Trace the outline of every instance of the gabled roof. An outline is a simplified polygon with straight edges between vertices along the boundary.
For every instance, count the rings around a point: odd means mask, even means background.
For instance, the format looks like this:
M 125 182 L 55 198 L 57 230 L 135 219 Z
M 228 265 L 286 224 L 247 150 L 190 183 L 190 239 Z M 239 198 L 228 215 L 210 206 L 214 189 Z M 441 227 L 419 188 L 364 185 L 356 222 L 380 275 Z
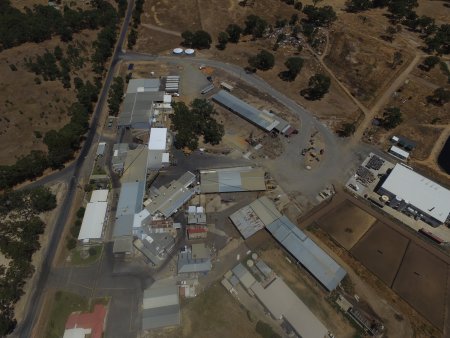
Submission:
M 267 226 L 269 231 L 285 248 L 299 262 L 326 288 L 330 291 L 334 290 L 341 281 L 346 276 L 346 271 L 339 265 L 336 262 L 302 231 L 286 217 L 283 216 Z

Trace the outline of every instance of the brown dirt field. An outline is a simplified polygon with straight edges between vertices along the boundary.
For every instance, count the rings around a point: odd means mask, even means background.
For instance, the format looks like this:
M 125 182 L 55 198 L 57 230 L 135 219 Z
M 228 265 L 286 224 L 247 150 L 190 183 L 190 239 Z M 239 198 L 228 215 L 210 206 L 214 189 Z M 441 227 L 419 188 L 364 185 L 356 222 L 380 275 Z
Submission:
M 325 60 L 328 66 L 332 69 L 335 74 L 350 90 L 354 96 L 369 105 L 379 95 L 381 90 L 393 80 L 401 70 L 402 66 L 397 66 L 395 70 L 391 68 L 389 63 L 392 62 L 394 53 L 401 50 L 389 45 L 387 45 L 367 35 L 358 33 L 345 27 L 340 27 L 334 29 L 330 36 L 330 40 L 331 46 L 330 51 Z M 412 58 L 412 54 L 402 51 L 403 57 L 403 64 L 408 64 Z
M 409 242 L 407 238 L 379 221 L 377 221 L 374 225 L 365 235 L 353 248 L 350 252 L 363 264 L 389 286 L 391 286 L 401 263 L 404 254 Z
M 336 311 L 326 299 L 324 293 L 313 279 L 300 269 L 293 263 L 288 262 L 286 258 L 287 256 L 282 249 L 276 247 L 262 251 L 257 251 L 261 257 L 276 273 L 280 275 L 289 286 L 308 307 L 336 337 L 354 337 L 355 330 L 341 312 Z
M 67 108 L 75 99 L 74 88 L 64 89 L 60 80 L 50 81 L 43 81 L 39 86 L 34 80 L 37 76 L 25 68 L 23 58 L 43 54 L 45 49 L 53 50 L 56 45 L 61 45 L 64 51 L 65 45 L 60 44 L 59 38 L 56 37 L 40 44 L 28 43 L 0 52 L 0 89 L 2 96 L 0 103 L 0 141 L 3 150 L 0 154 L 0 164 L 13 164 L 19 156 L 28 154 L 32 150 L 46 150 L 46 146 L 42 143 L 42 139 L 36 138 L 34 131 L 39 131 L 43 134 L 52 129 L 59 129 L 68 122 L 70 118 L 67 114 Z M 74 35 L 74 40 L 84 41 L 87 47 L 96 38 L 96 31 L 87 31 L 82 33 Z M 84 79 L 92 79 L 89 62 L 85 62 L 85 67 L 76 75 L 72 74 L 72 78 L 78 76 Z M 10 68 L 9 64 L 15 64 L 19 70 L 13 72 Z
M 182 309 L 182 321 L 183 325 L 182 332 L 182 336 L 187 337 L 197 336 L 202 337 L 259 337 L 255 330 L 256 323 L 251 322 L 248 317 L 247 312 L 233 296 L 227 292 L 223 286 L 218 283 L 208 289 L 202 294 L 188 302 Z
M 434 325 L 442 330 L 444 325 L 445 311 L 445 304 L 450 301 L 450 296 L 447 292 L 446 287 L 448 283 L 448 271 L 449 267 L 446 263 L 416 244 L 412 243 L 407 250 L 395 281 L 392 288 Z
M 370 228 L 375 223 L 376 218 L 359 208 L 348 200 L 346 200 L 331 211 L 324 215 L 318 221 L 319 226 L 328 233 L 340 244 L 346 249 L 350 250 Z
M 229 23 L 237 23 L 242 25 L 247 15 L 255 13 L 272 23 L 279 17 L 289 18 L 293 13 L 300 13 L 282 2 L 275 2 L 267 0 L 257 1 L 253 8 L 245 8 L 238 6 L 234 0 L 223 1 L 213 0 L 198 0 L 198 7 L 195 0 L 185 1 L 180 5 L 189 9 L 189 11 L 177 12 L 173 10 L 173 4 L 166 1 L 147 1 L 145 6 L 149 8 L 150 15 L 144 18 L 143 22 L 178 31 L 199 29 L 196 18 L 200 15 L 202 23 L 202 28 L 209 32 L 214 40 L 220 31 L 224 30 Z M 285 82 L 278 78 L 278 73 L 285 70 L 284 63 L 287 58 L 294 55 L 295 50 L 291 47 L 282 46 L 274 53 L 277 61 L 275 67 L 271 70 L 257 74 L 281 91 L 306 107 L 316 112 L 318 116 L 327 120 L 331 127 L 339 127 L 343 122 L 356 121 L 360 116 L 360 112 L 356 106 L 334 82 L 331 87 L 330 91 L 321 101 L 307 101 L 299 95 L 300 90 L 306 88 L 310 76 L 321 70 L 319 65 L 308 52 L 302 52 L 301 56 L 305 59 L 305 64 L 300 74 L 294 82 Z M 274 38 L 269 40 L 251 41 L 249 37 L 243 37 L 239 44 L 228 44 L 224 51 L 218 51 L 214 46 L 209 50 L 198 52 L 199 56 L 209 57 L 246 66 L 248 58 L 264 48 L 269 49 L 275 42 Z M 142 32 L 139 39 L 149 40 L 149 36 L 160 42 L 153 43 L 138 43 L 137 51 L 153 53 L 170 52 L 171 49 L 177 46 L 178 38 L 174 36 L 163 38 L 157 36 L 162 33 L 152 32 L 146 28 L 141 28 Z M 168 11 L 168 5 L 170 9 L 170 14 L 162 15 Z M 341 6 L 344 1 L 337 1 Z M 154 11 L 157 13 L 155 21 Z M 326 0 L 323 4 L 330 2 Z
M 170 50 L 180 45 L 183 40 L 179 37 L 173 35 L 160 32 L 156 32 L 146 27 L 140 26 L 138 35 L 139 37 L 137 43 L 133 49 L 138 51 L 151 50 L 152 53 L 160 53 L 165 51 Z

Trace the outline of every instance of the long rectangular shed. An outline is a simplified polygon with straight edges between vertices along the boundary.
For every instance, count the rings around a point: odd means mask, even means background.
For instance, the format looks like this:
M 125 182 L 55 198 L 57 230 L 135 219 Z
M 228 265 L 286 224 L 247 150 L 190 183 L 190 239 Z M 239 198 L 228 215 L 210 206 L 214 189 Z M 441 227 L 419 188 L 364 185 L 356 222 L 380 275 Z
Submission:
M 148 330 L 171 326 L 175 326 L 180 325 L 181 320 L 178 287 L 170 282 L 157 282 L 153 285 L 144 291 L 142 307 L 142 330 Z
M 329 291 L 334 290 L 345 276 L 347 272 L 302 231 L 284 215 L 267 226 L 268 230 L 283 247 L 305 268 Z
M 247 103 L 229 93 L 224 90 L 220 90 L 219 92 L 212 96 L 212 100 L 228 109 L 229 110 L 237 114 L 248 121 L 256 125 L 266 131 L 272 131 L 280 122 L 268 113 L 259 110 Z
M 242 167 L 238 167 L 236 168 L 212 169 L 200 171 L 200 187 L 201 193 L 218 193 L 233 192 L 256 191 L 266 190 L 265 179 L 265 172 L 262 168 Z

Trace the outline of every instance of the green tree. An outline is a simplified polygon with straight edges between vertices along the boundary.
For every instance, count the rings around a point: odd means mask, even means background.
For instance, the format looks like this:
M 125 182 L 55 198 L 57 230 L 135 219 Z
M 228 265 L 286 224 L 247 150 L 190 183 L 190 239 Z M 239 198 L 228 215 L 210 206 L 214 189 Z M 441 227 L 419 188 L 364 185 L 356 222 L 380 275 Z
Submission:
M 427 97 L 428 102 L 429 102 L 437 106 L 442 106 L 450 102 L 450 90 L 446 89 L 442 87 L 438 87 L 440 88 L 435 89 L 432 95 Z
M 296 24 L 298 21 L 299 17 L 297 13 L 293 13 L 295 14 L 292 14 L 290 19 L 289 21 L 289 25 L 292 26 L 296 25 Z
M 398 126 L 403 121 L 402 117 L 402 113 L 398 107 L 390 107 L 386 109 L 385 110 L 383 114 L 382 125 L 385 129 L 389 130 L 394 128 Z
M 284 72 L 280 73 L 280 77 L 284 80 L 290 81 L 294 81 L 297 76 L 300 72 L 303 66 L 304 62 L 304 60 L 300 57 L 291 57 L 286 60 L 285 65 L 288 70 Z
M 261 38 L 263 35 L 265 31 L 268 26 L 267 22 L 258 16 L 254 15 L 250 15 L 246 17 L 244 32 L 245 35 L 249 35 L 251 34 L 255 39 L 257 38 Z
M 183 39 L 182 45 L 187 47 L 191 47 L 194 39 L 194 33 L 188 30 L 187 30 L 183 32 L 182 32 L 181 36 Z
M 56 46 L 54 49 L 54 54 L 55 58 L 60 62 L 63 57 L 63 51 L 60 46 Z
M 317 7 L 308 5 L 303 8 L 303 13 L 307 15 L 309 23 L 313 24 L 318 27 L 327 27 L 331 25 L 337 18 L 337 16 L 334 10 L 331 6 Z
M 132 28 L 128 36 L 128 41 L 127 45 L 128 49 L 133 49 L 133 48 L 137 41 L 138 33 L 134 28 Z
M 343 137 L 348 137 L 354 134 L 356 130 L 356 126 L 355 123 L 344 123 L 340 132 L 339 135 Z
M 370 0 L 349 0 L 345 3 L 347 11 L 355 13 L 358 12 L 365 11 L 371 8 L 372 6 L 372 1 Z
M 242 28 L 239 25 L 235 24 L 229 24 L 226 29 L 226 32 L 229 36 L 229 42 L 236 43 L 238 43 L 242 32 Z
M 275 59 L 274 55 L 266 50 L 261 50 L 256 56 L 250 57 L 248 61 L 250 66 L 263 71 L 271 69 L 274 65 L 275 63 Z
M 225 32 L 220 32 L 218 36 L 218 43 L 217 48 L 221 50 L 223 50 L 225 49 L 227 44 L 229 40 L 229 35 Z
M 301 11 L 303 7 L 303 6 L 302 2 L 298 1 L 297 1 L 294 6 L 295 9 L 299 11 Z
M 396 0 L 394 1 L 392 0 L 388 2 L 388 9 L 391 14 L 393 19 L 395 20 L 399 20 L 407 16 L 412 12 L 413 8 L 417 7 L 418 5 L 417 0 Z
M 419 67 L 424 70 L 426 71 L 430 71 L 436 65 L 440 62 L 440 58 L 437 56 L 429 56 L 425 58 L 423 62 Z
M 117 115 L 119 112 L 124 93 L 124 81 L 122 77 L 118 76 L 114 78 L 109 91 L 108 104 L 109 111 L 111 115 Z
M 44 187 L 40 187 L 30 191 L 30 198 L 31 204 L 34 210 L 38 212 L 42 212 L 51 210 L 56 207 L 56 197 L 48 188 Z
M 450 54 L 450 24 L 442 24 L 437 30 L 433 37 L 429 37 L 425 40 L 429 51 L 432 52 L 434 51 L 440 54 Z
M 212 38 L 211 38 L 210 34 L 205 31 L 201 30 L 197 30 L 194 34 L 191 46 L 193 47 L 191 48 L 204 49 L 209 49 L 212 42 Z
M 331 81 L 329 77 L 323 74 L 318 73 L 311 77 L 308 84 L 309 87 L 301 91 L 300 94 L 309 100 L 320 100 L 328 91 L 331 84 Z

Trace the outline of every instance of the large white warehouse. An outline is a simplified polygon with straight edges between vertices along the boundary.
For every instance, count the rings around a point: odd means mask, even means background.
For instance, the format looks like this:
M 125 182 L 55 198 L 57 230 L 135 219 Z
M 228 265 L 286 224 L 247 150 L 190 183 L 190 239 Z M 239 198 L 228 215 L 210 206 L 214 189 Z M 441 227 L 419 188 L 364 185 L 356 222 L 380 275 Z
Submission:
M 402 164 L 397 164 L 378 190 L 378 194 L 387 195 L 390 199 L 389 205 L 392 207 L 417 218 L 421 218 L 424 221 L 433 226 L 438 226 L 446 222 L 450 213 L 450 191 L 442 186 L 415 172 L 410 168 Z

